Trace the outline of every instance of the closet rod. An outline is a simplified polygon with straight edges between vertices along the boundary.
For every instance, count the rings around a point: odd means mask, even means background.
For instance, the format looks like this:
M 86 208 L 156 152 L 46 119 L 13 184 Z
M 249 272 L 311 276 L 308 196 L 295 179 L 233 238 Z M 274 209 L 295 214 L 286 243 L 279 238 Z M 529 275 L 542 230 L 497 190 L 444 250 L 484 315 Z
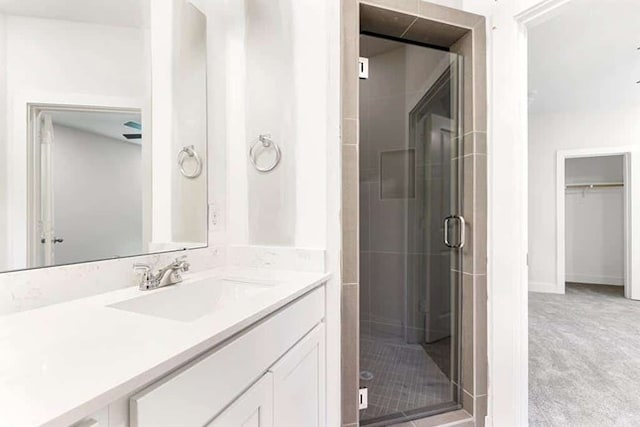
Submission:
M 570 184 L 566 185 L 566 189 L 585 188 L 607 188 L 624 187 L 624 183 L 603 183 L 599 184 Z

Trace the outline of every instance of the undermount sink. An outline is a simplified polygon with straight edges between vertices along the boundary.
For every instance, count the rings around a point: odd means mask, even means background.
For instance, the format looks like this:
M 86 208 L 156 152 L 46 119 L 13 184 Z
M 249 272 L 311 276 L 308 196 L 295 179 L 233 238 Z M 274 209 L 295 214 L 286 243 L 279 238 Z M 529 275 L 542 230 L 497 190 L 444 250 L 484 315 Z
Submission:
M 185 322 L 191 322 L 201 317 L 234 304 L 240 301 L 258 294 L 272 287 L 274 283 L 255 279 L 233 278 L 212 278 L 191 282 L 187 282 L 157 291 L 152 291 L 142 296 L 112 304 L 107 307 L 131 312 Z

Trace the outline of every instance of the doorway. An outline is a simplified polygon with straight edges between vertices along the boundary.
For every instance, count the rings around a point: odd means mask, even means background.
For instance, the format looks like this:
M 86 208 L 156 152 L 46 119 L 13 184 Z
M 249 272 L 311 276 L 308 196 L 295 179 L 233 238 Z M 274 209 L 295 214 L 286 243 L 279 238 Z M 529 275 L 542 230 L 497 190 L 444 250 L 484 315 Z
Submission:
M 143 252 L 143 223 L 144 219 L 142 202 L 143 168 L 142 143 L 143 139 L 141 111 L 137 109 L 121 109 L 75 106 L 45 105 L 29 105 L 28 113 L 29 145 L 28 154 L 29 166 L 33 172 L 29 174 L 28 233 L 28 259 L 30 267 L 40 267 L 135 255 Z
M 574 150 L 558 152 L 557 216 L 558 292 L 564 294 L 567 283 L 617 286 L 622 288 L 622 295 L 631 298 L 631 268 L 629 255 L 630 249 L 630 176 L 631 154 L 622 150 L 604 150 Z
M 342 163 L 342 424 L 349 427 L 360 424 L 385 426 L 428 417 L 428 423 L 470 422 L 482 427 L 487 413 L 487 185 L 485 18 L 429 3 L 395 2 L 392 9 L 386 0 L 348 0 L 343 2 Z M 375 38 L 378 52 L 367 52 L 372 58 L 386 56 L 386 60 L 369 62 L 369 83 L 383 76 L 396 80 L 369 92 L 359 84 L 359 60 L 361 36 Z M 424 383 L 427 363 L 438 368 L 440 385 L 421 393 Z M 397 363 L 411 351 L 420 369 L 412 371 L 410 363 Z M 422 61 L 421 56 L 406 55 L 406 49 L 420 50 L 437 61 Z M 387 394 L 379 381 L 397 386 Z M 368 408 L 368 390 L 372 390 L 374 405 Z M 374 366 L 386 356 L 392 359 L 384 366 Z M 369 350 L 374 346 L 382 347 L 379 352 Z M 396 42 L 402 49 L 391 47 Z
M 637 147 L 620 145 L 638 139 L 636 78 L 631 67 L 637 46 L 627 38 L 638 31 L 634 18 L 640 13 L 640 3 L 623 1 L 570 0 L 549 2 L 522 15 L 523 47 L 527 53 L 526 78 L 526 120 L 526 138 L 528 142 L 528 328 L 521 336 L 528 336 L 528 425 L 633 425 L 640 414 L 635 382 L 627 374 L 640 369 L 634 349 L 638 347 L 638 306 L 635 291 L 638 287 L 637 263 L 633 259 L 638 247 L 638 229 L 632 225 L 637 215 Z

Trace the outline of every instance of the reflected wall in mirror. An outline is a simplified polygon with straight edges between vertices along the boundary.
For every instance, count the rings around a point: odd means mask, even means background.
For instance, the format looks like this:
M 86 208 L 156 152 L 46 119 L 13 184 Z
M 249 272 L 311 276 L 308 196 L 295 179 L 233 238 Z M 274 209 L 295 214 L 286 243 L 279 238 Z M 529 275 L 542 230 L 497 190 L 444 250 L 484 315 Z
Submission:
M 68 264 L 207 246 L 207 181 L 206 16 L 195 4 L 185 0 L 0 0 L 0 271 Z

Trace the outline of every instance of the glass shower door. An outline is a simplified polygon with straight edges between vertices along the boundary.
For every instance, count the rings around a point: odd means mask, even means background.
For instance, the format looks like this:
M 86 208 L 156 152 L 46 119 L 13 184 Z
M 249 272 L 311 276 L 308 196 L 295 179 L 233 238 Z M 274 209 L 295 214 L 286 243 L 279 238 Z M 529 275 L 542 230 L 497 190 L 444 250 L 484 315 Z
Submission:
M 457 55 L 445 51 L 364 35 L 361 39 L 361 55 L 369 60 L 369 79 L 360 81 L 360 96 L 361 288 L 360 386 L 367 389 L 369 406 L 360 412 L 360 425 L 382 426 L 459 408 L 460 397 L 457 385 L 459 369 L 458 325 L 461 251 L 464 227 L 461 213 L 461 199 L 460 110 L 460 62 Z
M 408 223 L 407 234 L 415 239 L 409 251 L 416 251 L 407 266 L 407 342 L 419 343 L 426 353 L 426 357 L 436 365 L 434 378 L 432 411 L 457 407 L 460 401 L 459 391 L 457 386 L 459 373 L 459 326 L 462 250 L 464 243 L 465 222 L 462 216 L 462 176 L 463 170 L 461 115 L 461 61 L 457 55 L 448 52 L 449 67 L 430 88 L 409 114 L 410 144 L 415 146 L 418 153 L 419 190 L 414 208 L 409 207 L 409 218 L 416 218 Z

